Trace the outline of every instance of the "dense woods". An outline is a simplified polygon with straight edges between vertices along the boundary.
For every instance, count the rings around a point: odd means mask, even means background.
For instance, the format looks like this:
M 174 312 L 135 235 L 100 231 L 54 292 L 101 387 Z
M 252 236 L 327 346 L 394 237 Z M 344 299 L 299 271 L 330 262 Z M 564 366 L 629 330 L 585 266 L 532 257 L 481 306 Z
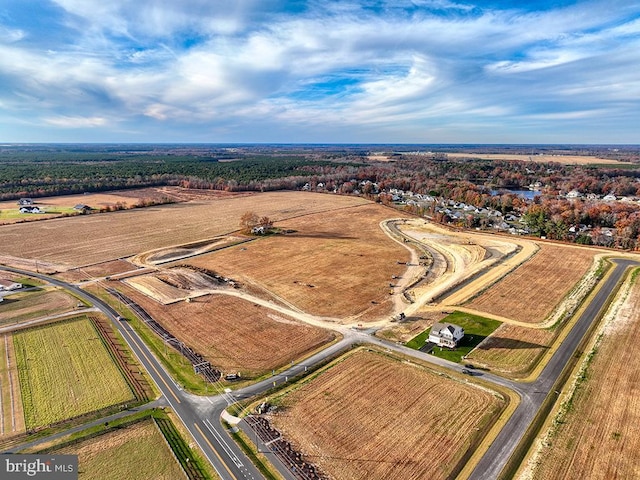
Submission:
M 640 245 L 640 174 L 638 151 L 631 148 L 597 151 L 601 157 L 613 156 L 628 162 L 614 167 L 606 165 L 568 165 L 528 161 L 486 160 L 474 158 L 447 159 L 446 150 L 430 154 L 391 154 L 383 162 L 369 159 L 367 146 L 272 146 L 98 145 L 3 147 L 0 151 L 0 200 L 165 185 L 232 191 L 306 190 L 363 195 L 384 203 L 394 203 L 390 190 L 398 190 L 428 195 L 440 201 L 451 200 L 482 208 L 494 209 L 504 214 L 517 213 L 530 234 L 554 239 L 597 244 L 629 249 Z M 454 222 L 467 227 L 483 227 L 487 224 L 480 217 L 470 214 Z M 532 184 L 541 192 L 534 200 L 527 200 L 511 191 L 527 189 Z M 422 214 L 435 214 L 428 206 L 404 205 L 406 209 Z M 518 152 L 517 147 L 502 147 L 498 151 Z M 437 221 L 452 221 L 441 215 L 432 215 Z M 613 196 L 615 201 L 602 201 L 605 195 Z M 574 153 L 585 154 L 586 147 Z

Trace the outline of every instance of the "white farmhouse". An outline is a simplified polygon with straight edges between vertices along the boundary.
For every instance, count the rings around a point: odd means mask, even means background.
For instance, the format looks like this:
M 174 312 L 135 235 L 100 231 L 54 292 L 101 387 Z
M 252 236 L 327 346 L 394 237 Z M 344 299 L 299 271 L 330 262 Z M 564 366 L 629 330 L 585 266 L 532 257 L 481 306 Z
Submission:
M 464 331 L 462 327 L 449 323 L 443 323 L 437 322 L 432 327 L 427 341 L 434 343 L 438 346 L 451 348 L 455 348 L 457 344 L 464 336 Z
M 24 286 L 20 283 L 11 281 L 13 280 L 4 279 L 0 278 L 0 291 L 6 291 L 17 290 L 23 287 Z

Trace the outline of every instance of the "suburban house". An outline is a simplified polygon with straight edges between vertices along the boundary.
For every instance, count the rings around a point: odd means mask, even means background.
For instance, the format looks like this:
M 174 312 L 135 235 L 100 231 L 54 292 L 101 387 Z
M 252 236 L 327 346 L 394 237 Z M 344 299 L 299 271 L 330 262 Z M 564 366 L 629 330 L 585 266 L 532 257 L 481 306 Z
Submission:
M 429 334 L 428 341 L 434 343 L 438 346 L 451 348 L 455 348 L 457 344 L 464 336 L 464 331 L 462 327 L 449 323 L 442 323 L 438 322 L 433 325 Z
M 20 206 L 24 206 L 31 205 L 33 204 L 33 200 L 30 198 L 20 198 L 18 202 L 19 207 Z
M 0 278 L 0 291 L 7 291 L 16 290 L 22 288 L 23 286 L 21 283 L 15 282 L 11 280 Z

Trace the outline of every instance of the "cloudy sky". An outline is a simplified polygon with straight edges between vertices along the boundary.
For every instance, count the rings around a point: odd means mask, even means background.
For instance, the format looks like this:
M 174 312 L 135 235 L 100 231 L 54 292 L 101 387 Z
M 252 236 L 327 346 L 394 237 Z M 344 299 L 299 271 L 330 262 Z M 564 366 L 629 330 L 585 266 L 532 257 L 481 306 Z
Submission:
M 0 0 L 0 142 L 209 142 L 424 143 L 640 143 L 640 0 L 469 0 L 337 0 Z

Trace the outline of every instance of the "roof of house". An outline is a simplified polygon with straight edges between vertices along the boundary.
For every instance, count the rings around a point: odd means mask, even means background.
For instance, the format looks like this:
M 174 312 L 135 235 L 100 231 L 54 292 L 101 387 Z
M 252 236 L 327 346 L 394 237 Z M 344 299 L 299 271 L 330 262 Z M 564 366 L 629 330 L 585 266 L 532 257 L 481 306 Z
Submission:
M 450 323 L 447 323 L 435 322 L 431 329 L 431 333 L 434 334 L 439 334 L 441 330 L 445 329 L 449 330 L 452 334 L 454 333 L 456 329 L 461 329 L 461 327 Z

